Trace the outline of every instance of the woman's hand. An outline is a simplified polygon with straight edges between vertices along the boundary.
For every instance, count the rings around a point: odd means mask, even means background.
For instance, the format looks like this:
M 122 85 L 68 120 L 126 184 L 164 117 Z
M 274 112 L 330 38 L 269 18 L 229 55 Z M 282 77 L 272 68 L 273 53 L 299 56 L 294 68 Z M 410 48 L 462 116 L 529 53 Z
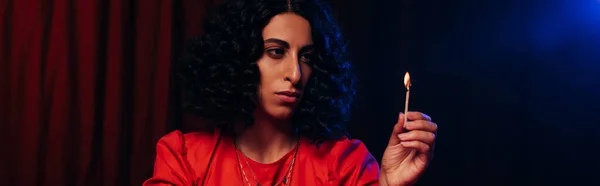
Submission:
M 413 185 L 426 169 L 433 155 L 433 150 L 435 139 L 435 135 L 437 131 L 437 125 L 431 121 L 431 117 L 419 112 L 408 112 L 407 114 L 409 121 L 404 125 L 404 114 L 400 113 L 398 121 L 394 127 L 390 140 L 382 158 L 382 164 L 380 174 L 380 185 L 398 186 Z

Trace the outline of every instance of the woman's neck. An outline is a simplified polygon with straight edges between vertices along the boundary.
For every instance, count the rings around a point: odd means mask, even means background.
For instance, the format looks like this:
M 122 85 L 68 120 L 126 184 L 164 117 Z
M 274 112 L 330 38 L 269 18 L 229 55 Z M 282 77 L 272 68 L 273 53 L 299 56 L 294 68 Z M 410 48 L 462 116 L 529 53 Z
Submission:
M 254 116 L 254 123 L 248 128 L 238 130 L 236 140 L 237 145 L 241 152 L 249 158 L 257 162 L 264 163 L 271 163 L 277 161 L 290 151 L 296 144 L 298 137 L 292 127 L 290 121 L 277 120 L 267 116 L 265 114 L 255 113 Z

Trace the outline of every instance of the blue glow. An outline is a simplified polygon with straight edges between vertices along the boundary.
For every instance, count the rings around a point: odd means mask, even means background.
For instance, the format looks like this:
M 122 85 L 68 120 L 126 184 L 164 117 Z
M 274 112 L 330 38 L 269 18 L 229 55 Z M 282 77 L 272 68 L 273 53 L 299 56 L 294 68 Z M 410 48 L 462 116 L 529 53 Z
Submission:
M 563 1 L 559 3 L 551 4 L 547 4 L 547 6 L 541 6 L 536 13 L 532 22 L 532 27 L 530 27 L 532 41 L 535 47 L 547 51 L 558 50 L 567 43 L 584 38 L 589 42 L 596 42 L 600 41 L 600 0 L 593 1 L 588 1 L 584 3 L 573 1 Z
M 540 68 L 545 68 L 551 71 L 565 71 L 565 77 L 561 79 L 566 82 L 570 86 L 578 88 L 579 90 L 590 91 L 600 93 L 600 75 L 600 38 L 600 0 L 588 0 L 584 2 L 576 1 L 565 1 L 540 5 L 529 22 L 529 37 L 535 58 L 541 63 Z

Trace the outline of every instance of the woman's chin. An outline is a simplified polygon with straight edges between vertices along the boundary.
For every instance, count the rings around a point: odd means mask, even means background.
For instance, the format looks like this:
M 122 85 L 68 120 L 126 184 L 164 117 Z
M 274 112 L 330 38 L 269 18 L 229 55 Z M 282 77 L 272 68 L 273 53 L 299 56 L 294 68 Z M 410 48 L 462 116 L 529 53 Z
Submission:
M 293 113 L 293 110 L 288 108 L 279 108 L 273 110 L 267 111 L 268 115 L 269 115 L 273 118 L 279 120 L 287 120 L 291 118 Z
M 270 114 L 274 119 L 281 120 L 286 120 L 290 119 L 292 115 L 291 112 L 286 112 L 284 113 L 274 113 Z

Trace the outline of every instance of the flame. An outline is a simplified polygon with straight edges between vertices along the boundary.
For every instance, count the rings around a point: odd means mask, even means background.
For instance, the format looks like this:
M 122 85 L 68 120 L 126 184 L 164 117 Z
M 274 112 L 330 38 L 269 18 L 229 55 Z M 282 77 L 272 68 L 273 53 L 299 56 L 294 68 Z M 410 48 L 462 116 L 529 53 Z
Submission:
M 410 78 L 410 76 L 408 72 L 406 72 L 404 78 L 404 83 L 405 87 L 409 90 L 411 85 Z

